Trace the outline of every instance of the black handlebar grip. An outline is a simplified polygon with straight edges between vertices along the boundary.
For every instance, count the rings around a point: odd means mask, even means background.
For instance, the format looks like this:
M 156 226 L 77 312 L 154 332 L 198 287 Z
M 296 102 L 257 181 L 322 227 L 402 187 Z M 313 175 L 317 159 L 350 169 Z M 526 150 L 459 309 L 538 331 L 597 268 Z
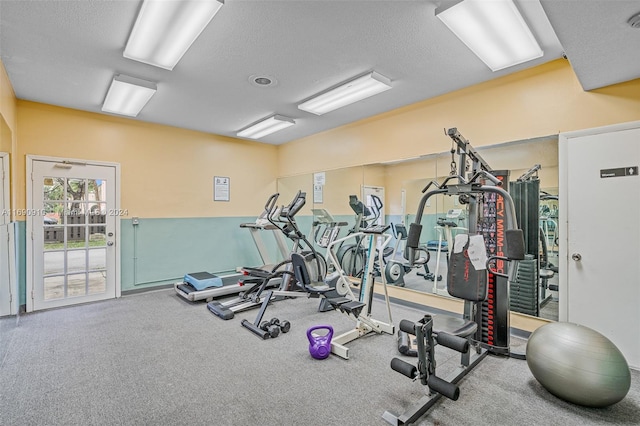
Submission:
M 500 260 L 502 260 L 506 262 L 510 260 L 506 257 L 502 256 L 490 256 L 487 260 L 486 267 L 487 265 L 487 271 L 492 274 L 503 277 L 508 278 L 509 278 L 508 274 L 503 273 L 496 270 L 495 267 L 496 266 L 495 261 Z
M 441 345 L 462 353 L 467 352 L 469 348 L 469 342 L 467 339 L 444 332 L 438 332 L 436 340 Z
M 506 230 L 505 234 L 506 244 L 506 257 L 511 260 L 525 260 L 525 248 L 523 232 L 521 229 L 512 229 L 510 230 Z
M 456 401 L 459 397 L 459 387 L 455 384 L 446 381 L 432 374 L 428 379 L 427 384 L 430 390 L 434 391 L 454 401 Z
M 411 223 L 409 232 L 406 244 L 408 248 L 418 249 L 419 245 L 420 236 L 422 231 L 422 225 L 417 223 Z
M 400 330 L 406 333 L 413 335 L 415 335 L 415 323 L 411 321 L 407 320 L 401 320 L 401 321 L 399 325 Z
M 279 193 L 274 193 L 276 194 L 271 195 L 267 201 L 265 205 L 265 212 L 266 210 L 269 215 L 271 213 L 279 197 Z
M 398 358 L 393 358 L 391 362 L 391 368 L 395 371 L 400 373 L 413 380 L 417 375 L 417 367 L 402 360 Z

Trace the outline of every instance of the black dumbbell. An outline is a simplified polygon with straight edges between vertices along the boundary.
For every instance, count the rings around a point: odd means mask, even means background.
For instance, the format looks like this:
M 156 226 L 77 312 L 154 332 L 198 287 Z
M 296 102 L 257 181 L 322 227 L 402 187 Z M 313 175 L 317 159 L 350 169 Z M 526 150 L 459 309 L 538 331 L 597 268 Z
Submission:
M 285 320 L 281 321 L 277 318 L 272 318 L 269 323 L 272 325 L 279 327 L 282 332 L 285 333 L 289 332 L 291 327 L 291 323 L 289 321 Z
M 270 322 L 265 321 L 260 324 L 260 329 L 269 333 L 270 338 L 277 338 L 280 332 L 280 327 Z
M 291 323 L 288 321 L 287 320 L 283 320 L 280 324 L 280 328 L 283 333 L 285 333 L 289 332 L 291 327 Z

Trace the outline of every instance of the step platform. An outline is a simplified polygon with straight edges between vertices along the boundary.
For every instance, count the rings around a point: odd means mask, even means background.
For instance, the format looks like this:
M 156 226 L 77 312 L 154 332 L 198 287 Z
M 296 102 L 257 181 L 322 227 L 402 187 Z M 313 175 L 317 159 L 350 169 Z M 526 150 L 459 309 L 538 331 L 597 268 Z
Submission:
M 208 272 L 197 272 L 195 273 L 189 273 L 185 275 L 183 281 L 191 286 L 197 290 L 201 290 L 212 287 L 223 287 L 223 282 L 221 278 L 215 275 Z

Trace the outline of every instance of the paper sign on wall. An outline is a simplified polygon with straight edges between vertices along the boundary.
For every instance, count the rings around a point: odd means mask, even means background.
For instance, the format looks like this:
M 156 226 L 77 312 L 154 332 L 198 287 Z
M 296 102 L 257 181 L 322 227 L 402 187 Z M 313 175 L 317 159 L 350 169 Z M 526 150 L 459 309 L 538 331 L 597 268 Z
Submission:
M 214 176 L 214 201 L 230 201 L 230 178 L 226 177 Z

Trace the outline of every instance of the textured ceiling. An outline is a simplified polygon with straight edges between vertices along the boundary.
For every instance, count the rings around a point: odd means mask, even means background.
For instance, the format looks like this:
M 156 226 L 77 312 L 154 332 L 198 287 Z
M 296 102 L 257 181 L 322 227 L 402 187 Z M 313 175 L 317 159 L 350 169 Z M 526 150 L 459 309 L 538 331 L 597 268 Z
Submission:
M 639 1 L 574 0 L 554 1 L 515 0 L 545 53 L 542 58 L 494 73 L 461 43 L 435 16 L 436 4 L 430 1 L 374 0 L 313 1 L 228 0 L 172 72 L 126 59 L 122 53 L 142 1 L 66 0 L 26 1 L 0 0 L 0 55 L 18 98 L 98 113 L 113 75 L 119 73 L 157 82 L 158 91 L 136 119 L 234 137 L 237 131 L 258 120 L 277 113 L 295 119 L 296 125 L 261 139 L 264 143 L 281 144 L 559 58 L 565 51 L 584 88 L 589 89 L 640 77 L 639 45 L 640 31 L 624 26 L 634 8 L 640 13 Z M 393 89 L 320 117 L 299 110 L 296 104 L 312 95 L 369 70 L 374 70 L 391 79 Z M 268 76 L 277 82 L 271 87 L 258 87 L 250 81 L 256 76 Z M 455 4 L 458 0 L 441 0 L 436 7 L 440 10 Z

